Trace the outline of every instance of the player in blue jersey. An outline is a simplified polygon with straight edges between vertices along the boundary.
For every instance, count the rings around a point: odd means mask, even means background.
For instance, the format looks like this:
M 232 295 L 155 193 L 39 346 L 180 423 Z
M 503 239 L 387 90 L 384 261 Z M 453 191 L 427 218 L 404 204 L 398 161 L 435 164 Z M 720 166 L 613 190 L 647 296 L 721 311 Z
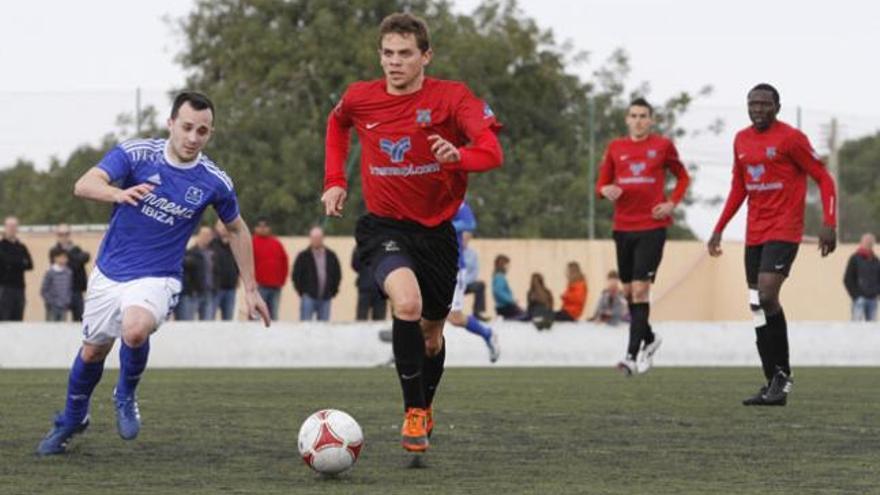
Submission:
M 150 335 L 158 329 L 176 305 L 180 290 L 183 260 L 187 243 L 207 206 L 212 206 L 229 231 L 231 248 L 240 270 L 248 315 L 261 317 L 269 325 L 268 310 L 256 289 L 250 231 L 241 218 L 232 180 L 201 152 L 213 133 L 214 107 L 205 95 L 185 91 L 175 98 L 168 123 L 169 139 L 137 139 L 124 142 L 110 150 L 98 165 L 86 172 L 76 183 L 74 193 L 79 197 L 114 204 L 110 223 L 89 281 L 83 318 L 83 343 L 75 358 L 69 377 L 66 406 L 56 417 L 52 428 L 38 446 L 37 453 L 41 455 L 63 454 L 71 437 L 89 427 L 89 399 L 102 374 L 105 359 L 117 338 L 121 338 L 119 380 L 113 392 L 118 432 L 124 440 L 134 439 L 140 431 L 140 418 L 135 391 L 148 360 Z
M 453 325 L 465 328 L 466 330 L 483 338 L 488 348 L 490 361 L 494 364 L 500 356 L 500 348 L 497 335 L 491 328 L 483 324 L 479 319 L 472 315 L 466 316 L 463 311 L 466 288 L 466 274 L 464 256 L 463 233 L 468 232 L 473 233 L 476 229 L 476 219 L 472 210 L 466 201 L 463 201 L 452 222 L 456 232 L 459 250 L 458 271 L 456 285 L 447 321 Z

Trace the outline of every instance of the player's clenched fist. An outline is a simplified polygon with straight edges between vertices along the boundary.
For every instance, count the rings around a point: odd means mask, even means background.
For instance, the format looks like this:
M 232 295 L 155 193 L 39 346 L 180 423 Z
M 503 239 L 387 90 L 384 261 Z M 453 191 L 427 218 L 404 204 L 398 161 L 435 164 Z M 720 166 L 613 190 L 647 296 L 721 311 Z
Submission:
M 343 208 L 347 193 L 345 189 L 339 186 L 333 186 L 326 190 L 322 196 L 321 201 L 323 202 L 325 209 L 325 215 L 332 216 L 341 217 Z
M 613 185 L 607 185 L 602 187 L 600 191 L 603 196 L 607 199 L 612 201 L 616 201 L 622 194 L 622 190 L 619 186 L 611 184 Z
M 431 150 L 438 162 L 443 163 L 452 163 L 460 161 L 461 155 L 457 147 L 437 134 L 429 136 L 427 139 L 431 145 Z

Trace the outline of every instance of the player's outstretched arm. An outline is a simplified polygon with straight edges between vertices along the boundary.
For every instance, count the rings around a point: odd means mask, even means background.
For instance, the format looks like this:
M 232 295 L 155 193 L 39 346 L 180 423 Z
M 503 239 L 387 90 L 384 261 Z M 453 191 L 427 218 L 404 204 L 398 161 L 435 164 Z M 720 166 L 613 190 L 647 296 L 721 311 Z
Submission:
M 242 218 L 238 216 L 231 222 L 225 224 L 230 236 L 230 247 L 239 269 L 240 275 L 245 291 L 245 300 L 248 317 L 253 318 L 258 314 L 267 328 L 271 320 L 267 306 L 257 290 L 257 284 L 255 279 L 254 264 L 252 241 L 250 231 Z
M 89 170 L 75 183 L 74 190 L 74 195 L 78 197 L 82 198 L 111 203 L 125 203 L 135 206 L 149 193 L 153 190 L 154 186 L 146 183 L 133 186 L 127 189 L 121 189 L 111 185 L 111 181 L 109 175 L 103 170 L 97 167 L 94 167 Z

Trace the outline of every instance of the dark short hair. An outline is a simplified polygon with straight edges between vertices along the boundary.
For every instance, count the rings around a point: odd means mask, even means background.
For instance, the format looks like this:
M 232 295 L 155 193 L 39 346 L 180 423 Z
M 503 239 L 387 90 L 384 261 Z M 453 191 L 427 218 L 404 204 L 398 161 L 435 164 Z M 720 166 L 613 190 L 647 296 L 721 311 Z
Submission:
M 607 279 L 619 279 L 619 276 L 617 271 L 615 270 L 610 270 L 607 275 Z
M 646 99 L 642 97 L 638 97 L 630 102 L 628 108 L 635 106 L 643 107 L 648 109 L 650 116 L 653 116 L 654 111 L 653 107 Z
M 200 110 L 210 109 L 213 118 L 215 113 L 212 101 L 205 95 L 201 93 L 193 91 L 185 91 L 178 94 L 174 99 L 171 111 L 171 118 L 176 119 L 183 104 L 189 102 L 190 106 L 196 110 L 202 111 Z
M 255 225 L 262 224 L 260 223 L 264 224 L 269 225 L 269 221 L 268 217 L 264 216 L 260 216 L 256 218 Z
M 430 49 L 430 38 L 426 22 L 422 19 L 409 13 L 394 13 L 384 18 L 379 27 L 379 37 L 378 42 L 380 50 L 382 41 L 386 34 L 396 33 L 402 35 L 414 35 L 419 50 L 423 53 Z
M 767 83 L 759 83 L 752 88 L 749 92 L 750 93 L 756 90 L 760 90 L 769 91 L 773 96 L 774 101 L 778 106 L 780 103 L 780 95 L 777 89 L 773 86 Z
M 504 254 L 500 254 L 495 257 L 494 263 L 494 271 L 500 271 L 502 267 L 510 262 L 510 258 Z
M 61 248 L 56 246 L 57 247 L 53 247 L 50 251 L 50 259 L 53 260 L 59 256 L 63 256 L 67 257 L 69 255 L 68 254 L 65 250 Z

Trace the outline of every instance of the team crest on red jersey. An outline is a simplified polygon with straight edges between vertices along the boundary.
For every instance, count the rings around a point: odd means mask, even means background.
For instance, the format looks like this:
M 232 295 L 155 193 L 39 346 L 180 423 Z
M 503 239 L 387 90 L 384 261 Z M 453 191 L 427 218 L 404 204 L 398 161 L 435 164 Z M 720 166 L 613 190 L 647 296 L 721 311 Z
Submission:
M 647 156 L 649 159 L 653 159 L 656 158 L 657 154 L 656 150 L 652 149 L 649 149 L 647 152 Z
M 430 126 L 432 122 L 431 109 L 416 109 L 416 122 L 419 126 L 424 127 Z
M 777 152 L 776 151 L 776 147 L 766 147 L 766 156 L 771 159 L 776 157 Z

